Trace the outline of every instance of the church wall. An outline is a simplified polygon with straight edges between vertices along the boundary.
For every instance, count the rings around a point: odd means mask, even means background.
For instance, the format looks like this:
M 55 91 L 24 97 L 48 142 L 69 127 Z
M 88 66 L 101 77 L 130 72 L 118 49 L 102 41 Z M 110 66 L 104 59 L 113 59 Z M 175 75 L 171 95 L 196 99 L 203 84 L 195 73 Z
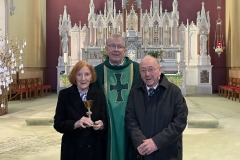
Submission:
M 239 31 L 240 25 L 240 13 L 239 9 L 240 5 L 240 1 L 238 0 L 228 0 L 228 1 L 226 5 L 226 36 L 228 40 L 226 41 L 227 51 L 226 49 L 227 55 L 227 67 L 230 71 L 232 69 L 239 70 L 240 70 L 240 56 L 239 52 L 240 36 L 240 29 Z
M 66 4 L 68 13 L 71 17 L 72 24 L 81 22 L 82 26 L 85 22 L 87 25 L 87 15 L 89 11 L 89 0 L 61 0 L 63 1 L 55 0 L 50 0 L 46 2 L 47 10 L 47 69 L 46 76 L 48 77 L 48 81 L 52 86 L 55 90 L 57 86 L 57 71 L 56 69 L 59 52 L 59 40 L 58 25 L 59 15 L 63 13 L 64 4 L 65 6 Z M 220 77 L 226 77 L 226 62 L 225 64 L 226 57 L 225 50 L 219 59 L 218 56 L 213 49 L 215 25 L 217 17 L 217 1 L 205 0 L 205 10 L 210 12 L 211 27 L 211 31 L 209 37 L 209 53 L 211 57 L 211 62 L 213 66 L 213 91 L 217 91 L 217 86 L 220 84 L 225 83 L 225 78 L 220 80 Z M 186 0 L 178 0 L 179 11 L 180 15 L 180 19 L 179 23 L 183 22 L 185 25 L 189 18 L 189 24 L 192 20 L 196 24 L 197 11 L 201 11 L 202 4 L 203 0 L 196 0 L 192 1 Z M 98 13 L 101 8 L 103 14 L 104 4 L 105 0 L 94 0 L 95 6 L 95 12 Z M 163 10 L 167 9 L 168 11 L 172 11 L 172 0 L 162 0 Z M 150 1 L 142 0 L 142 9 L 144 13 L 146 9 L 149 9 Z M 225 24 L 225 0 L 222 0 L 222 14 L 223 24 Z M 117 11 L 121 9 L 121 0 L 116 0 L 116 5 Z M 130 8 L 130 6 L 127 7 Z
M 5 6 L 5 0 L 0 0 L 0 27 L 1 31 L 0 29 L 0 35 L 5 35 L 5 30 L 6 32 L 5 26 L 6 28 L 7 19 L 5 19 L 5 11 L 6 13 Z
M 11 39 L 16 37 L 20 40 L 26 39 L 27 44 L 23 51 L 24 55 L 23 58 L 24 70 L 24 74 L 19 73 L 19 78 L 32 78 L 39 77 L 44 78 L 44 72 L 46 65 L 46 37 L 46 1 L 44 0 L 15 0 L 15 14 L 12 16 L 9 15 L 9 34 Z

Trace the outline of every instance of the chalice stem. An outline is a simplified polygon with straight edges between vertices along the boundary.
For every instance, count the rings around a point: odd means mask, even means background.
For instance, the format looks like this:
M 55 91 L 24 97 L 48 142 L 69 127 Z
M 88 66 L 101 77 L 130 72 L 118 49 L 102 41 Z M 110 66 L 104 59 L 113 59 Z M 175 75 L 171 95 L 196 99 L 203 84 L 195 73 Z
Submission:
M 91 119 L 91 115 L 92 113 L 90 109 L 89 108 L 87 114 L 90 119 Z

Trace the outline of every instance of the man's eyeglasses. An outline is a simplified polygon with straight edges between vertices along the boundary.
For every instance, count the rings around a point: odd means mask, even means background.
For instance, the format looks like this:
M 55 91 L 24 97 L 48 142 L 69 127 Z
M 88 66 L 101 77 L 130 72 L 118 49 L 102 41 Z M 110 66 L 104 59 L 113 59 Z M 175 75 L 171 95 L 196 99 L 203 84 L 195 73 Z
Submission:
M 116 48 L 120 50 L 126 48 L 124 46 L 118 45 L 106 45 L 112 49 L 116 49 Z
M 153 72 L 154 74 L 154 71 L 159 67 L 153 68 L 155 67 L 151 67 L 147 69 L 145 68 L 140 69 L 140 72 L 146 74 L 146 72 L 148 72 L 152 74 Z

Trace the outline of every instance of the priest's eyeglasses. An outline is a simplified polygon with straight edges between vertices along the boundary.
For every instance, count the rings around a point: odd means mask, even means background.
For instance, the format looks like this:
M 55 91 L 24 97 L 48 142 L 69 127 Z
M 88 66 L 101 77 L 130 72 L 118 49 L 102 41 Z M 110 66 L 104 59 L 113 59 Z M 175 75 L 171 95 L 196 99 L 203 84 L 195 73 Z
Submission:
M 144 68 L 140 69 L 140 72 L 144 74 L 148 73 L 147 72 L 151 74 L 155 72 L 154 71 L 159 67 L 153 68 L 155 67 L 149 67 L 151 68 L 146 69 L 148 68 Z
M 118 45 L 106 45 L 112 49 L 116 49 L 116 48 L 120 50 L 126 48 L 124 46 Z

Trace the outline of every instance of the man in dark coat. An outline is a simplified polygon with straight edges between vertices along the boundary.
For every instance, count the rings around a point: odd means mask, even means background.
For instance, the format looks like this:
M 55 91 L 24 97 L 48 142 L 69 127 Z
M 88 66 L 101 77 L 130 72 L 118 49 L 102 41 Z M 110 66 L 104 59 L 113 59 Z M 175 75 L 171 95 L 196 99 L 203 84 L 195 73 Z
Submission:
M 133 88 L 130 93 L 126 110 L 126 125 L 131 137 L 134 146 L 138 151 L 140 158 L 146 160 L 182 160 L 182 134 L 187 124 L 187 119 L 188 111 L 186 103 L 184 98 L 181 93 L 181 90 L 174 84 L 169 82 L 165 76 L 161 72 L 161 68 L 158 63 L 156 59 L 150 56 L 145 56 L 140 63 L 140 72 L 143 82 Z

